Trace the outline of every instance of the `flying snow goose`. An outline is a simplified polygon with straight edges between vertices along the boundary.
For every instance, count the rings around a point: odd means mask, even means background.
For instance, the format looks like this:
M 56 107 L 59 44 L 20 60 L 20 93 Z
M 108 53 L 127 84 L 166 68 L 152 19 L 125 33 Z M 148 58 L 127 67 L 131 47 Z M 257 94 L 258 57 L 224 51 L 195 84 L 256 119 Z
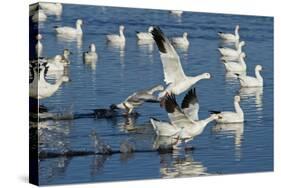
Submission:
M 192 140 L 195 137 L 201 134 L 208 123 L 214 120 L 216 120 L 221 117 L 220 116 L 216 114 L 212 114 L 207 118 L 203 120 L 199 120 L 193 121 L 190 117 L 185 115 L 183 111 L 178 105 L 175 98 L 175 95 L 171 94 L 173 95 L 166 95 L 164 99 L 165 107 L 166 111 L 167 111 L 170 122 L 164 122 L 151 118 L 150 120 L 155 131 L 158 136 L 168 136 L 177 137 L 182 140 L 185 140 L 185 142 Z
M 239 56 L 239 61 L 237 62 L 233 62 L 223 61 L 223 62 L 225 66 L 226 71 L 231 72 L 245 72 L 247 68 L 247 66 L 244 59 L 246 56 L 244 52 L 242 52 Z
M 181 107 L 185 115 L 189 117 L 193 120 L 199 120 L 198 114 L 200 106 L 199 105 L 198 99 L 197 97 L 195 88 L 192 89 L 191 88 L 185 96 L 182 102 Z
M 182 37 L 175 37 L 171 38 L 171 43 L 175 46 L 179 46 L 186 47 L 186 49 L 189 45 L 189 42 L 187 37 L 188 35 L 188 33 L 186 32 L 184 32 Z
M 239 44 L 237 49 L 236 50 L 231 48 L 223 47 L 225 48 L 218 48 L 219 51 L 222 56 L 228 56 L 235 57 L 239 57 L 239 56 L 242 52 L 242 47 L 245 46 L 245 41 L 241 41 Z
M 244 122 L 244 115 L 243 111 L 240 106 L 239 104 L 240 100 L 240 96 L 235 96 L 234 99 L 234 106 L 235 110 L 234 112 L 230 111 L 211 111 L 210 110 L 211 114 L 219 114 L 220 116 L 220 118 L 215 121 L 218 123 L 240 123 Z
M 89 47 L 89 51 L 83 53 L 83 56 L 84 62 L 92 62 L 92 61 L 97 59 L 98 57 L 97 53 L 96 52 L 96 48 L 94 43 L 92 43 Z
M 168 86 L 163 92 L 159 93 L 159 98 L 161 98 L 167 93 L 172 93 L 178 95 L 187 90 L 192 86 L 199 81 L 203 79 L 210 79 L 211 75 L 208 73 L 204 73 L 197 76 L 186 76 L 182 68 L 179 56 L 178 55 L 174 48 L 159 27 L 154 27 L 152 31 L 152 34 L 155 41 L 158 47 L 160 54 L 160 56 L 163 67 L 165 82 Z
M 44 12 L 48 15 L 53 15 L 60 16 L 62 13 L 63 7 L 61 3 L 54 3 L 44 2 L 40 2 L 39 4 L 40 8 L 44 10 Z
M 36 36 L 37 42 L 36 47 L 35 45 L 37 57 L 41 57 L 42 56 L 43 46 L 41 42 L 42 36 L 43 35 L 39 34 Z
M 32 69 L 31 69 L 33 77 L 33 79 L 31 83 L 29 85 L 29 96 L 33 98 L 39 99 L 43 99 L 51 96 L 59 89 L 62 84 L 62 83 L 70 81 L 68 80 L 70 79 L 66 76 L 63 76 L 57 80 L 55 84 L 51 84 L 46 81 L 45 77 L 48 71 L 47 60 L 42 58 L 40 58 L 38 63 L 33 65 Z
M 151 41 L 153 41 L 153 37 L 151 33 L 151 32 L 153 29 L 153 28 L 151 25 L 148 29 L 148 32 L 140 32 L 136 31 L 136 35 L 138 40 Z
M 109 107 L 112 109 L 121 109 L 126 110 L 127 115 L 128 114 L 131 114 L 134 108 L 135 108 L 141 105 L 145 102 L 159 102 L 156 95 L 155 97 L 153 94 L 158 91 L 161 91 L 165 88 L 161 85 L 156 85 L 151 88 L 139 91 L 136 92 L 131 95 L 124 101 L 119 104 L 113 104 Z
M 256 65 L 255 69 L 255 73 L 256 77 L 253 77 L 245 75 L 236 74 L 238 79 L 239 79 L 241 87 L 263 87 L 263 79 L 260 73 L 261 69 L 262 71 L 262 66 L 260 65 Z
M 218 34 L 222 40 L 224 40 L 226 42 L 237 42 L 238 40 L 238 43 L 240 38 L 239 33 L 239 25 L 236 25 L 235 29 L 235 33 L 234 34 L 230 33 L 225 33 L 219 32 Z
M 76 28 L 66 26 L 62 27 L 55 27 L 55 30 L 58 35 L 61 35 L 65 37 L 65 38 L 70 37 L 79 37 L 83 35 L 83 32 L 81 26 L 83 25 L 83 21 L 80 19 L 79 18 L 76 22 Z
M 122 25 L 120 25 L 119 28 L 119 35 L 117 34 L 110 34 L 106 35 L 107 41 L 114 44 L 114 43 L 119 44 L 121 43 L 124 44 L 126 39 L 125 40 L 124 31 L 125 27 Z

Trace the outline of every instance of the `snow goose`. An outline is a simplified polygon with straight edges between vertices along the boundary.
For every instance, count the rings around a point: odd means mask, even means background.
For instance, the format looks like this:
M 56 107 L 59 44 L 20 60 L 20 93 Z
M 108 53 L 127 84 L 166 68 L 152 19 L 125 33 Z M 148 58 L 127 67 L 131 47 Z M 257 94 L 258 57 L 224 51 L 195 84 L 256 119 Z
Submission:
M 36 11 L 32 17 L 32 21 L 36 23 L 39 22 L 43 22 L 47 20 L 47 17 L 43 10 L 39 9 L 40 10 Z
M 29 85 L 29 96 L 33 98 L 39 99 L 43 99 L 51 96 L 59 89 L 62 84 L 62 83 L 70 81 L 68 80 L 70 79 L 66 76 L 63 76 L 57 80 L 55 84 L 51 84 L 46 81 L 45 77 L 48 71 L 47 60 L 43 58 L 40 58 L 38 63 L 33 66 L 31 70 L 32 71 L 33 79 L 31 83 Z
M 218 123 L 240 123 L 244 122 L 244 115 L 243 111 L 240 106 L 239 104 L 240 100 L 240 96 L 235 96 L 234 99 L 234 106 L 235 110 L 234 112 L 230 111 L 211 111 L 210 110 L 211 114 L 219 114 L 220 116 L 220 118 L 215 121 Z
M 180 17 L 183 13 L 183 11 L 179 10 L 170 10 L 169 13 L 173 15 L 178 16 Z
M 39 34 L 36 36 L 37 42 L 36 47 L 35 45 L 37 57 L 41 57 L 42 56 L 43 46 L 41 42 L 42 36 L 43 35 Z
M 132 113 L 133 109 L 141 105 L 145 102 L 152 102 L 158 103 L 159 101 L 156 96 L 152 95 L 157 91 L 161 91 L 165 88 L 161 85 L 157 85 L 152 87 L 151 88 L 139 91 L 136 92 L 131 95 L 124 101 L 119 104 L 113 104 L 109 107 L 112 109 L 121 109 L 126 110 L 126 114 L 128 114 L 128 115 Z
M 187 48 L 189 46 L 189 42 L 187 37 L 188 35 L 188 33 L 186 32 L 184 32 L 182 37 L 175 37 L 171 38 L 171 42 L 174 46 L 185 47 Z
M 63 59 L 62 55 L 56 55 L 55 57 L 47 60 L 48 64 L 48 72 L 59 71 L 63 71 L 66 65 L 63 60 Z
M 89 47 L 89 51 L 83 53 L 83 58 L 84 62 L 92 62 L 92 61 L 97 59 L 98 57 L 97 53 L 96 52 L 96 48 L 94 43 L 92 43 Z
M 221 115 L 213 114 L 212 114 L 207 118 L 203 120 L 193 120 L 188 116 L 186 116 L 182 109 L 178 106 L 177 101 L 176 103 L 175 95 L 171 94 L 172 95 L 166 95 L 164 99 L 165 107 L 166 111 L 167 111 L 170 122 L 164 122 L 154 119 L 156 118 L 151 118 L 150 120 L 155 131 L 158 136 L 168 136 L 177 137 L 182 140 L 185 140 L 185 142 L 192 140 L 195 137 L 201 134 L 208 123 L 221 117 L 219 116 Z
M 238 40 L 238 43 L 240 38 L 239 33 L 239 25 L 236 25 L 235 29 L 235 33 L 234 34 L 230 33 L 225 33 L 219 32 L 218 34 L 222 40 L 226 41 L 227 42 L 237 42 Z
M 198 114 L 200 106 L 199 105 L 198 99 L 197 97 L 195 88 L 192 89 L 191 88 L 185 96 L 182 102 L 181 107 L 185 115 L 190 117 L 193 120 L 199 120 Z
M 151 32 L 153 29 L 153 28 L 151 25 L 148 29 L 148 32 L 140 32 L 136 31 L 136 35 L 138 40 L 151 41 L 153 41 L 153 37 L 151 33 Z
M 56 55 L 56 56 L 52 58 L 48 58 L 48 63 L 60 62 L 61 63 L 64 65 L 66 65 L 70 64 L 70 61 L 69 56 L 73 53 L 68 49 L 64 49 L 62 55 Z
M 256 65 L 255 69 L 255 73 L 256 77 L 253 77 L 245 75 L 236 74 L 238 79 L 239 79 L 241 87 L 263 87 L 263 79 L 260 73 L 261 69 L 262 71 L 262 66 L 260 65 Z
M 225 66 L 226 71 L 231 72 L 245 72 L 247 68 L 246 64 L 244 60 L 244 59 L 246 56 L 244 52 L 242 52 L 239 56 L 239 62 L 233 62 L 223 61 L 223 62 Z
M 122 25 L 120 25 L 119 28 L 119 35 L 117 34 L 110 34 L 106 35 L 107 41 L 111 43 L 113 43 L 120 44 L 120 43 L 124 44 L 125 42 L 124 29 L 126 28 Z
M 160 56 L 163 67 L 165 82 L 168 86 L 163 92 L 159 93 L 159 98 L 161 98 L 167 93 L 172 93 L 178 95 L 187 90 L 193 85 L 199 81 L 203 79 L 210 79 L 211 75 L 208 73 L 204 73 L 197 76 L 191 77 L 193 76 L 186 76 L 182 68 L 179 56 L 178 55 L 174 48 L 159 27 L 154 27 L 153 31 L 152 32 L 153 37 L 158 47 L 160 54 Z
M 223 47 L 225 48 L 218 48 L 219 51 L 222 56 L 232 56 L 233 58 L 235 57 L 239 57 L 239 56 L 242 51 L 242 47 L 245 46 L 245 41 L 241 41 L 239 44 L 237 49 L 236 50 L 231 48 Z
M 81 26 L 83 25 L 83 21 L 80 19 L 79 18 L 76 22 L 76 28 L 68 27 L 69 26 L 59 27 L 55 27 L 55 30 L 58 35 L 61 35 L 65 37 L 65 38 L 70 37 L 78 37 L 83 35 L 83 32 Z
M 39 4 L 40 8 L 42 8 L 47 15 L 53 15 L 60 16 L 62 13 L 63 7 L 61 3 L 54 3 L 44 2 L 40 2 Z

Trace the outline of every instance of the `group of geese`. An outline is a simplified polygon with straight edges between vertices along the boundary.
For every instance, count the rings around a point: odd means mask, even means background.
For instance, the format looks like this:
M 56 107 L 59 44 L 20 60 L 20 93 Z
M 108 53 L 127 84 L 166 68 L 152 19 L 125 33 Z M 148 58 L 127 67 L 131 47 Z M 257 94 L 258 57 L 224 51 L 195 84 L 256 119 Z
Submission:
M 240 123 L 244 122 L 244 114 L 239 104 L 241 100 L 239 96 L 234 96 L 234 105 L 235 111 L 212 111 L 208 118 L 200 120 L 198 115 L 199 109 L 199 103 L 194 85 L 201 80 L 206 79 L 211 79 L 211 73 L 203 73 L 196 76 L 187 75 L 182 68 L 179 56 L 174 47 L 177 46 L 183 46 L 188 48 L 189 42 L 187 38 L 188 34 L 185 32 L 182 37 L 177 37 L 168 39 L 159 27 L 155 26 L 150 26 L 147 32 L 137 32 L 135 37 L 140 40 L 155 42 L 159 50 L 161 60 L 163 67 L 165 87 L 161 85 L 157 85 L 145 90 L 137 91 L 118 104 L 112 104 L 109 109 L 104 113 L 112 112 L 118 109 L 124 110 L 127 116 L 134 114 L 134 109 L 146 102 L 151 102 L 160 103 L 160 106 L 164 108 L 168 114 L 169 122 L 165 122 L 152 117 L 150 121 L 157 136 L 160 136 L 172 138 L 172 145 L 176 147 L 183 141 L 186 143 L 202 133 L 209 122 L 214 121 L 218 123 Z M 30 70 L 32 78 L 30 82 L 30 97 L 41 99 L 49 97 L 57 91 L 62 83 L 70 81 L 68 77 L 62 74 L 55 84 L 49 84 L 45 79 L 48 74 L 53 71 L 58 71 L 63 72 L 64 68 L 70 64 L 69 56 L 71 52 L 65 48 L 62 55 L 57 55 L 52 58 L 42 58 L 43 45 L 41 44 L 42 35 L 38 34 L 37 39 L 36 51 L 39 58 L 30 63 Z M 240 41 L 239 30 L 238 24 L 235 29 L 235 34 L 227 33 L 217 33 L 226 47 L 218 48 L 221 55 L 221 59 L 225 67 L 227 72 L 232 72 L 236 75 L 240 82 L 241 87 L 263 87 L 263 80 L 260 74 L 262 67 L 259 65 L 256 66 L 256 77 L 251 77 L 246 74 L 247 67 L 244 59 L 246 56 L 242 49 L 246 42 Z M 82 37 L 83 33 L 82 27 L 83 21 L 79 18 L 76 22 L 76 27 L 72 27 L 64 26 L 55 28 L 56 34 L 66 37 Z M 119 34 L 107 34 L 106 38 L 108 42 L 116 44 L 125 44 L 126 40 L 124 33 L 125 26 L 119 25 Z M 88 52 L 84 52 L 83 57 L 85 61 L 91 61 L 98 58 L 96 51 L 96 45 L 92 43 Z M 176 96 L 187 92 L 182 102 L 180 107 L 176 100 Z M 229 44 L 234 45 L 231 49 Z M 158 95 L 154 94 L 158 91 Z

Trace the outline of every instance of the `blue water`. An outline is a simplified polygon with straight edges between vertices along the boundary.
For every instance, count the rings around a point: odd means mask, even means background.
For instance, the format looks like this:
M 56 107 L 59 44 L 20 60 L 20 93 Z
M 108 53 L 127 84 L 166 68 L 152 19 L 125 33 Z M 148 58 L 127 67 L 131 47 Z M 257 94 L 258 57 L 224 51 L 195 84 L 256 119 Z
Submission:
M 167 36 L 182 35 L 186 30 L 189 34 L 190 47 L 188 51 L 177 49 L 185 72 L 190 75 L 195 75 L 205 72 L 211 73 L 212 79 L 199 82 L 196 86 L 200 104 L 200 118 L 208 117 L 208 110 L 233 110 L 233 96 L 239 94 L 242 99 L 240 104 L 245 114 L 245 124 L 222 126 L 210 123 L 201 135 L 187 144 L 195 149 L 191 151 L 182 150 L 163 154 L 156 152 L 142 152 L 130 154 L 98 155 L 93 155 L 68 158 L 64 157 L 45 159 L 40 160 L 40 185 L 53 184 L 126 180 L 196 176 L 201 175 L 242 173 L 268 171 L 273 171 L 273 18 L 263 17 L 185 12 L 180 18 L 171 15 L 166 11 L 87 6 L 71 5 L 64 5 L 63 15 L 59 18 L 50 16 L 46 22 L 40 24 L 40 32 L 43 36 L 44 56 L 49 57 L 59 54 L 66 47 L 73 52 L 69 69 L 70 82 L 65 84 L 50 98 L 41 100 L 41 103 L 50 108 L 54 112 L 67 110 L 76 113 L 91 113 L 91 109 L 108 107 L 111 103 L 119 103 L 135 91 L 146 88 L 159 83 L 163 84 L 163 72 L 158 50 L 156 45 L 137 45 L 135 31 L 146 31 L 149 25 L 159 25 Z M 119 150 L 120 143 L 127 141 L 131 142 L 137 150 L 152 150 L 155 137 L 148 117 L 155 117 L 162 120 L 168 120 L 167 113 L 156 104 L 145 104 L 136 110 L 142 115 L 136 119 L 117 118 L 113 119 L 100 119 L 86 118 L 64 121 L 49 121 L 40 123 L 47 126 L 39 131 L 39 151 L 94 150 L 91 134 L 95 131 L 103 141 L 111 146 L 113 150 Z M 233 32 L 236 24 L 240 25 L 240 38 L 246 41 L 245 51 L 247 55 L 246 61 L 249 75 L 254 75 L 254 67 L 258 64 L 263 66 L 264 89 L 247 89 L 241 90 L 237 80 L 226 74 L 217 49 L 220 45 L 217 34 L 218 31 Z M 82 41 L 67 41 L 57 38 L 53 30 L 54 26 L 65 25 L 72 26 L 79 17 L 84 21 L 83 29 L 84 33 Z M 124 49 L 107 45 L 105 38 L 106 33 L 117 33 L 119 24 L 125 24 L 126 45 Z M 82 54 L 93 41 L 96 45 L 99 60 L 94 64 L 84 64 L 82 60 Z M 184 95 L 176 97 L 180 103 Z

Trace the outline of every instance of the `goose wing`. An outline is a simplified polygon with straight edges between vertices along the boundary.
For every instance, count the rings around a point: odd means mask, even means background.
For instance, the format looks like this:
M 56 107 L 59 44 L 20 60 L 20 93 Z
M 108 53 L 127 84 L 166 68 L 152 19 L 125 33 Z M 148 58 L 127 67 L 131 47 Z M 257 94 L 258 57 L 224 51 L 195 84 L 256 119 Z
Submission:
M 185 115 L 189 117 L 194 120 L 198 120 L 198 114 L 200 106 L 199 107 L 198 99 L 197 97 L 195 88 L 194 88 L 190 90 L 189 91 L 185 96 L 182 102 L 181 107 Z
M 185 75 L 181 65 L 180 59 L 177 53 L 166 36 L 164 34 L 159 27 L 154 27 L 151 33 L 152 33 L 154 39 L 157 45 L 160 52 L 160 56 L 163 67 L 165 80 L 164 78 L 164 80 L 166 84 L 172 83 L 176 82 L 185 78 Z

